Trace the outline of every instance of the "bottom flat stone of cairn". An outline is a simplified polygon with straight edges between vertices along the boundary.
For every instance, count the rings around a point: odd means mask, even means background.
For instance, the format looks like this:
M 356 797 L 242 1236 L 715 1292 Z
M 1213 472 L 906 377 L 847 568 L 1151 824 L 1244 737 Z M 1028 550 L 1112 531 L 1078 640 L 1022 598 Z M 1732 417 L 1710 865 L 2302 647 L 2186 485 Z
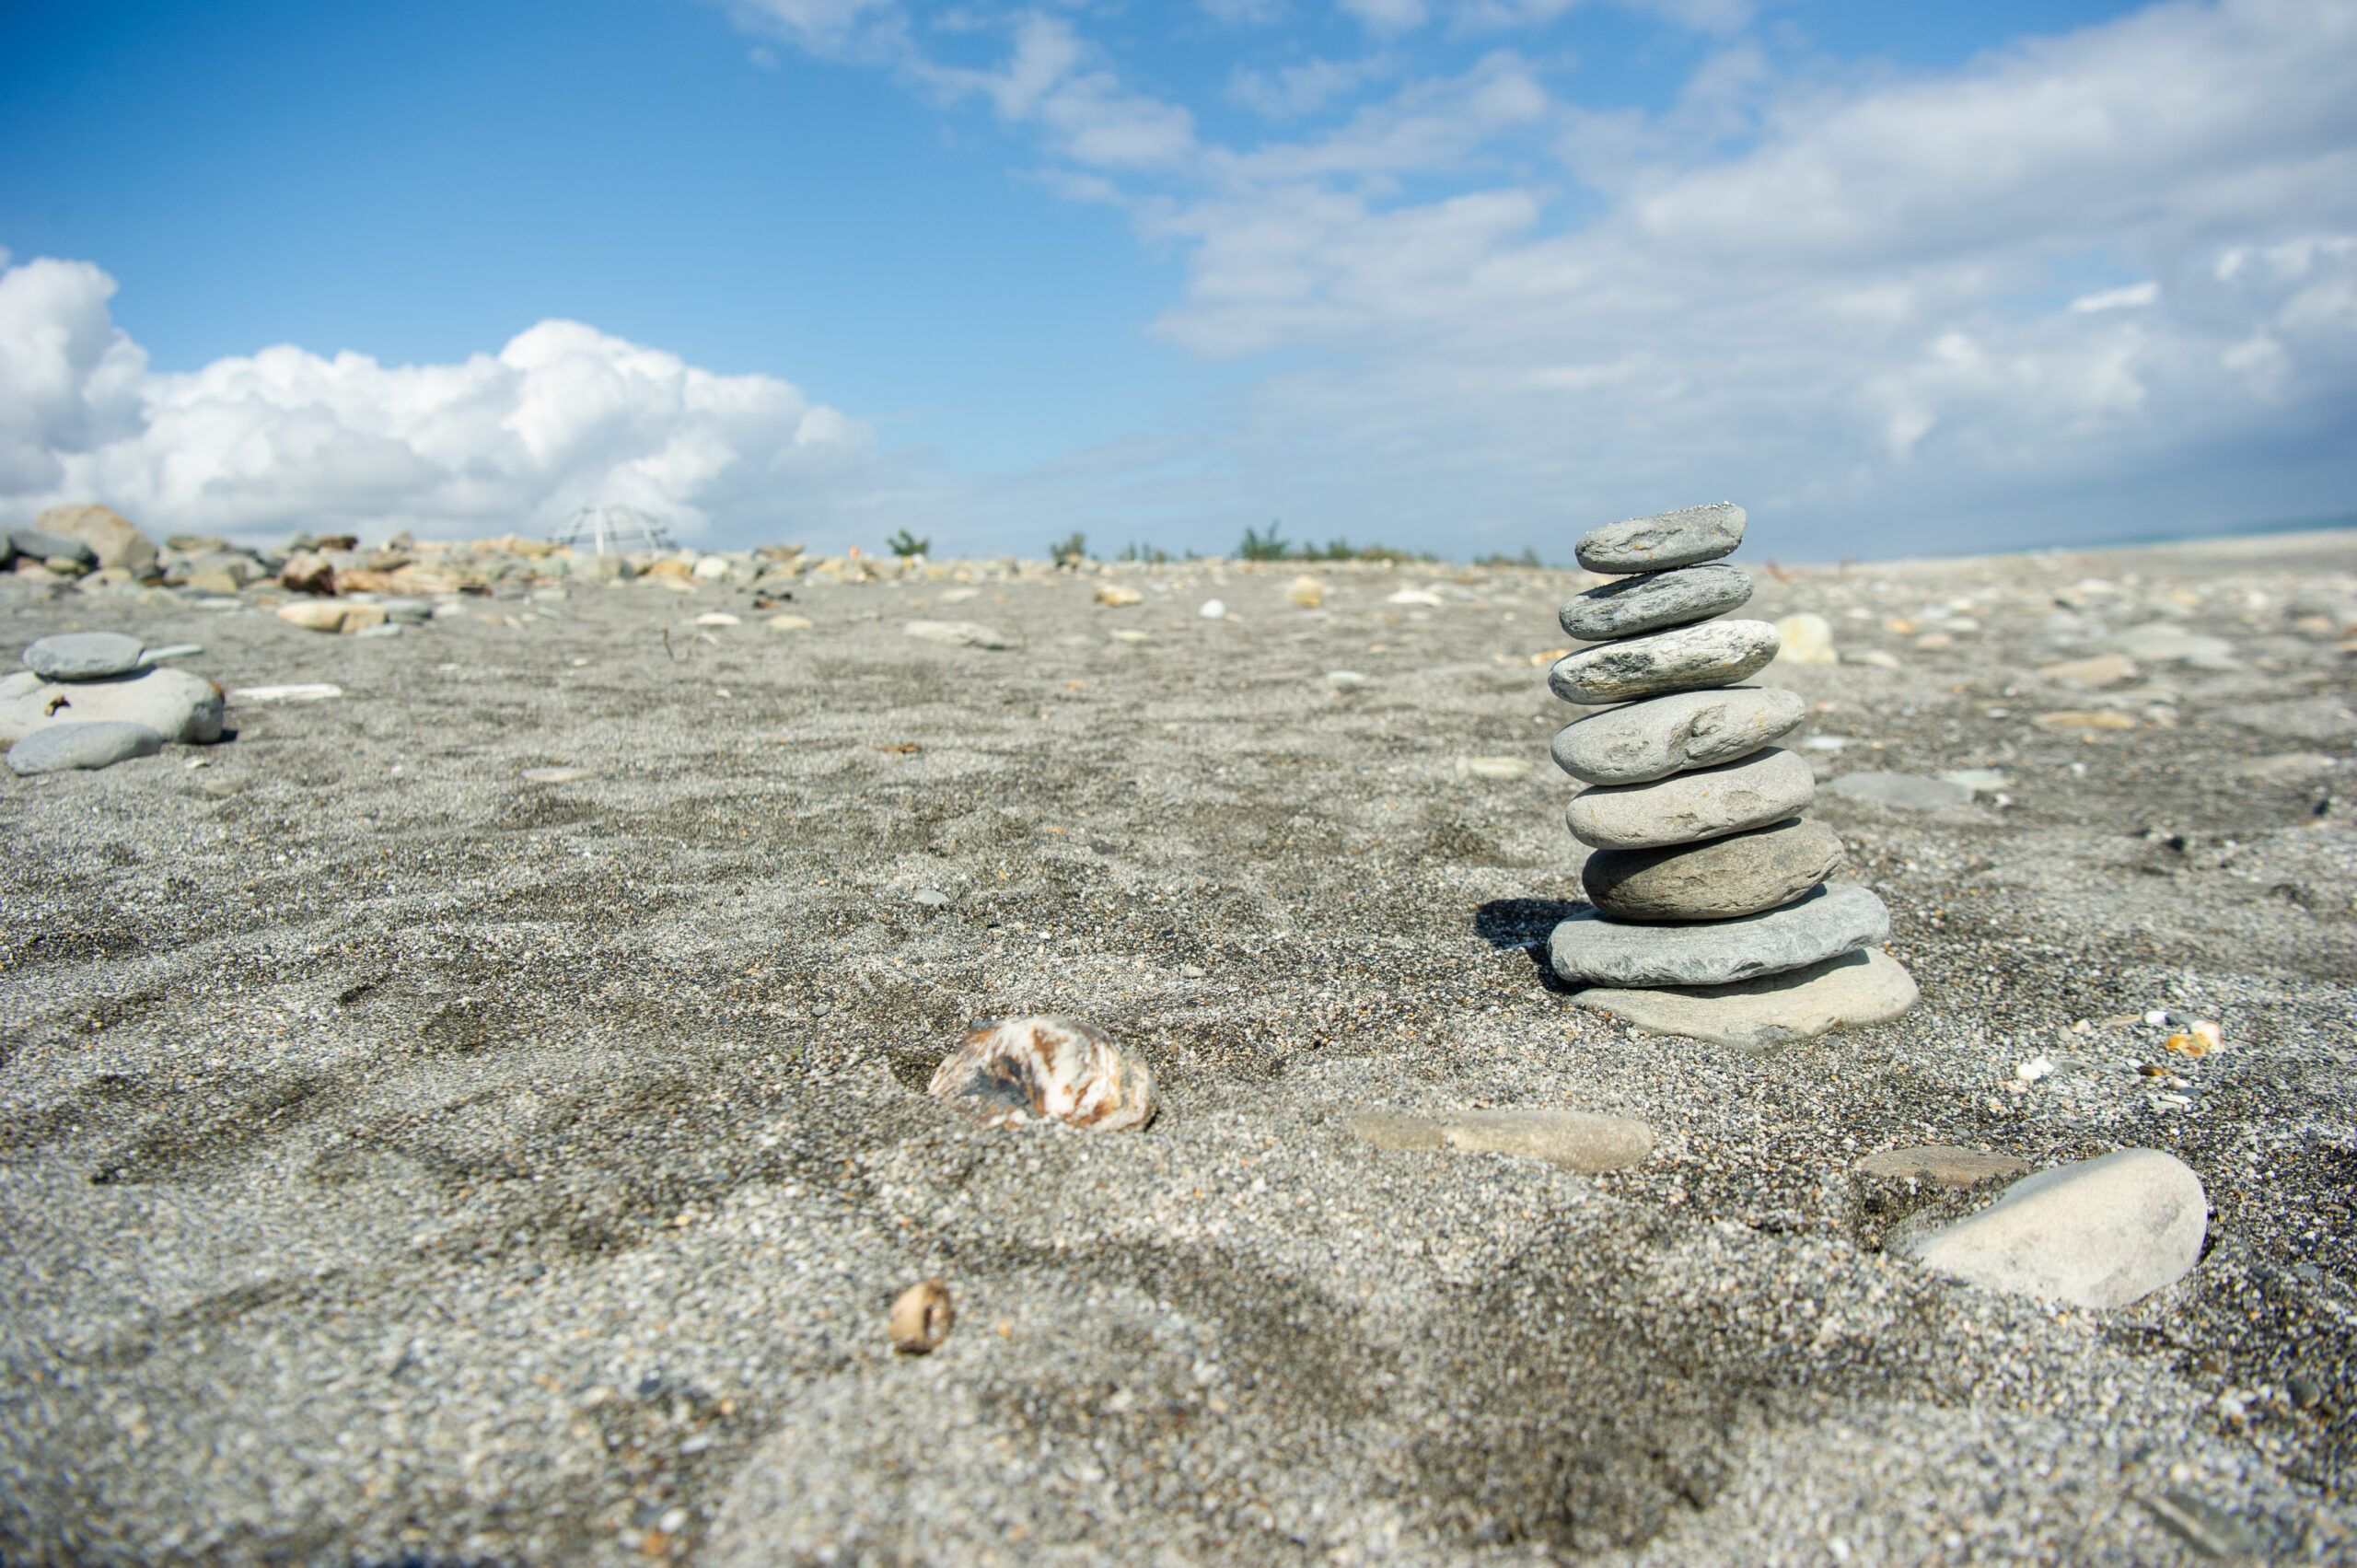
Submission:
M 1919 998 L 1917 986 L 1904 967 L 1877 947 L 1867 947 L 1794 970 L 1720 986 L 1655 988 L 1589 986 L 1573 998 L 1575 1004 L 1621 1019 L 1642 1032 L 1699 1040 L 1740 1051 L 1762 1054 L 1838 1030 L 1887 1021 L 1908 1012 Z
M 1881 900 L 1869 889 L 1852 885 L 1825 884 L 1804 898 L 1781 908 L 1728 921 L 1678 925 L 1617 923 L 1590 910 L 1558 923 L 1551 936 L 1549 954 L 1555 972 L 1567 982 L 1643 987 L 1722 985 L 1795 970 L 1886 940 L 1889 916 Z

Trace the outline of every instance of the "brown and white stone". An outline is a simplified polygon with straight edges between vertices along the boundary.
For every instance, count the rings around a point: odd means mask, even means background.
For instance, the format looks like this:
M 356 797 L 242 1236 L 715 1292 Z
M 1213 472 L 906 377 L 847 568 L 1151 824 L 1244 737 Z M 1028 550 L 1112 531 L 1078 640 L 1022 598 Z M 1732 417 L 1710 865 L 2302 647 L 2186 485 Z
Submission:
M 1014 1125 L 1035 1120 L 1055 1120 L 1080 1126 L 1116 1130 L 1144 1127 L 1158 1109 L 1153 1074 L 1146 1066 L 1092 1025 L 1076 1018 L 1036 1015 L 989 1023 L 973 1028 L 935 1072 L 927 1093 L 968 1110 L 987 1125 Z

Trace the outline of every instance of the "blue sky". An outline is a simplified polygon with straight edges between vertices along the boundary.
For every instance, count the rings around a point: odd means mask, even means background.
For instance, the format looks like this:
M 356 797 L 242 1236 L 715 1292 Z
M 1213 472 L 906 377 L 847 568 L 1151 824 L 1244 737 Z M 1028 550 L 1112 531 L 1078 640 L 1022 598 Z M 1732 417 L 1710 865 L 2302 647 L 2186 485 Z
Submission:
M 1985 548 L 2343 512 L 2356 507 L 2357 6 L 2316 4 L 1880 6 L 1713 0 L 1382 0 L 925 6 L 908 0 L 580 0 L 561 6 L 17 6 L 0 18 L 0 517 L 98 497 L 150 524 L 265 537 L 302 526 L 461 534 L 543 528 L 586 500 L 635 500 L 718 543 L 789 535 L 825 548 L 910 527 L 945 550 L 1037 552 L 1064 531 L 1214 551 L 1273 517 L 1295 534 L 1563 556 L 1579 528 L 1631 512 L 1735 497 L 1798 557 Z

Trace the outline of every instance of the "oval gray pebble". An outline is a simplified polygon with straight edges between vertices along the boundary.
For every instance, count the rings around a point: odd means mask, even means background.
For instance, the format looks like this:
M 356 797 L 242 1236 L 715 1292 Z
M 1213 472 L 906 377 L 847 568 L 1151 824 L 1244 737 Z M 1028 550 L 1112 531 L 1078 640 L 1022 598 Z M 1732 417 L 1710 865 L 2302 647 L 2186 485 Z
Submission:
M 1559 622 L 1567 634 L 1585 641 L 1603 641 L 1693 622 L 1739 608 L 1750 598 L 1754 587 L 1749 575 L 1736 566 L 1716 563 L 1639 575 L 1600 586 L 1574 597 L 1559 611 Z
M 1593 529 L 1583 535 L 1574 550 L 1580 564 L 1589 571 L 1603 573 L 1651 572 L 1715 560 L 1733 552 L 1742 541 L 1747 514 L 1733 503 L 1717 503 L 1621 521 Z
M 1643 784 L 1686 770 L 1731 761 L 1782 740 L 1805 721 L 1807 704 L 1798 693 L 1785 689 L 1736 687 L 1668 694 L 1623 704 L 1578 720 L 1561 730 L 1551 745 L 1551 757 L 1564 772 L 1588 784 Z
M 1597 912 L 1585 912 L 1557 924 L 1550 940 L 1550 963 L 1565 981 L 1635 987 L 1720 985 L 1800 968 L 1887 939 L 1888 911 L 1870 889 L 1850 884 L 1827 884 L 1792 905 L 1737 919 L 1685 925 L 1649 925 L 1612 922 Z
M 139 667 L 145 645 L 138 639 L 113 633 L 86 632 L 54 634 L 38 639 L 25 649 L 22 659 L 26 667 L 47 679 L 68 681 L 99 679 L 131 672 Z
M 1782 643 L 1774 625 L 1756 620 L 1712 621 L 1649 633 L 1582 649 L 1555 663 L 1549 674 L 1550 689 L 1566 701 L 1587 704 L 1614 703 L 1663 694 L 1733 685 L 1758 672 L 1773 659 Z
M 1573 796 L 1567 809 L 1567 822 L 1574 837 L 1596 849 L 1638 850 L 1694 843 L 1767 825 L 1800 812 L 1815 798 L 1815 778 L 1806 761 L 1792 751 L 1771 748 L 1741 760 L 1641 784 L 1587 787 Z
M 1581 876 L 1590 901 L 1611 916 L 1623 920 L 1666 922 L 1727 919 L 1776 908 L 1798 899 L 1841 867 L 1846 855 L 1840 837 L 1823 825 L 1794 819 L 1698 843 L 1637 850 L 1598 850 L 1588 857 Z
M 6 755 L 8 767 L 20 777 L 65 771 L 101 769 L 130 758 L 157 755 L 163 739 L 153 728 L 130 722 L 99 721 L 54 725 L 35 733 L 16 743 Z

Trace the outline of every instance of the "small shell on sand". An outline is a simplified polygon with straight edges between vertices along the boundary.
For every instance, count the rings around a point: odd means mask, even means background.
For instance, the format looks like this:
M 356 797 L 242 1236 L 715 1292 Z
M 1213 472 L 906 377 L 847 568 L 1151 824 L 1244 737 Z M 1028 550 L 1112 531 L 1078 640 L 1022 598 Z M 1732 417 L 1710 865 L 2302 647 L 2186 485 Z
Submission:
M 1012 1125 L 1036 1119 L 1052 1119 L 1077 1125 L 1116 1130 L 1142 1127 L 1153 1119 L 1157 1104 L 1152 1072 L 1091 1024 L 1066 1016 L 1033 1016 L 981 1024 L 972 1028 L 936 1070 L 927 1090 L 933 1097 L 963 1105 L 987 1125 Z
M 950 1295 L 945 1281 L 932 1277 L 910 1287 L 897 1300 L 889 1317 L 888 1330 L 894 1352 L 906 1354 L 927 1354 L 943 1343 L 953 1325 L 955 1315 Z

